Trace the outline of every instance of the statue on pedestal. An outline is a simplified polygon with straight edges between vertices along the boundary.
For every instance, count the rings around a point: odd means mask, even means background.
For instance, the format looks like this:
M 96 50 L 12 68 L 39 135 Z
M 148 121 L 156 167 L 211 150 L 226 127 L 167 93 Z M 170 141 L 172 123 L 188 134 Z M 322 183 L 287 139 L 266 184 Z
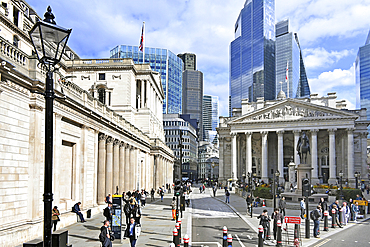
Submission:
M 306 164 L 307 164 L 307 153 L 311 154 L 310 153 L 310 149 L 309 138 L 307 137 L 305 132 L 302 132 L 302 135 L 299 137 L 297 145 L 297 151 L 300 158 L 301 163 Z

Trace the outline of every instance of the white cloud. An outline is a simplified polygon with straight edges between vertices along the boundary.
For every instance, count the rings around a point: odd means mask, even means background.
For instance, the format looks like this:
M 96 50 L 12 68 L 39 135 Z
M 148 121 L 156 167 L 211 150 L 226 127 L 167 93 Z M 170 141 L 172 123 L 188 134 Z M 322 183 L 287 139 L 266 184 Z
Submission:
M 354 51 L 351 50 L 333 51 L 328 52 L 327 50 L 321 47 L 317 47 L 319 48 L 314 48 L 304 49 L 303 52 L 305 64 L 306 69 L 322 68 L 326 68 L 336 63 L 342 58 L 354 54 Z

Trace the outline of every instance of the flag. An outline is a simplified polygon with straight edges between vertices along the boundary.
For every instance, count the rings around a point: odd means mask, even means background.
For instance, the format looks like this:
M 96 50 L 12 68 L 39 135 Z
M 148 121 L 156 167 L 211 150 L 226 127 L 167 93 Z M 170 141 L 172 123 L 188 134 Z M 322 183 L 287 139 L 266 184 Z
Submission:
M 144 32 L 145 22 L 144 22 L 142 27 L 142 31 L 140 41 L 139 50 L 143 52 L 144 50 Z
M 287 60 L 286 74 L 285 82 L 288 82 L 288 69 L 289 63 Z

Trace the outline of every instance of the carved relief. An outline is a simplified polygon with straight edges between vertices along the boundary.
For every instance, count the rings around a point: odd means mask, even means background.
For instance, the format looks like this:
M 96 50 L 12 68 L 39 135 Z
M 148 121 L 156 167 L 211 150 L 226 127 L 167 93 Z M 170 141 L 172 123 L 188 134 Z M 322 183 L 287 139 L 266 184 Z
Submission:
M 99 133 L 98 137 L 98 141 L 105 141 L 106 140 L 108 136 L 103 133 Z
M 231 144 L 226 144 L 226 150 L 224 151 L 228 152 L 231 152 Z
M 81 80 L 87 79 L 90 80 L 90 75 L 86 76 L 81 76 Z
M 117 79 L 121 79 L 121 75 L 115 76 L 116 75 L 112 75 L 112 80 Z

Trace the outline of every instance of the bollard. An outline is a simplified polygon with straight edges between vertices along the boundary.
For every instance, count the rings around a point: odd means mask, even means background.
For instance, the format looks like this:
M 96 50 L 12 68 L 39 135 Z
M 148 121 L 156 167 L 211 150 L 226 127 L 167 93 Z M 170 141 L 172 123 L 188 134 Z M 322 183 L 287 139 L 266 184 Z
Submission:
M 329 212 L 328 211 L 324 211 L 324 231 L 329 231 L 328 224 L 328 220 Z
M 294 233 L 294 246 L 298 246 L 297 247 L 300 245 L 299 240 L 300 226 L 299 224 L 295 224 Z
M 232 236 L 230 233 L 227 237 L 227 239 L 228 247 L 232 247 Z
M 276 246 L 282 246 L 282 228 L 281 230 L 282 225 L 280 220 L 278 220 L 277 223 L 277 240 L 276 238 L 277 243 Z
M 262 225 L 259 225 L 258 230 L 259 230 L 258 237 L 258 247 L 263 247 L 264 245 L 263 232 L 264 230 Z
M 180 218 L 177 222 L 179 225 L 178 232 L 179 240 L 180 244 L 182 239 L 181 232 L 181 220 Z
M 332 226 L 330 227 L 335 228 L 336 226 L 336 210 L 334 209 L 332 209 L 331 213 L 332 211 Z
M 368 200 L 368 214 L 370 214 L 370 200 Z
M 176 247 L 179 245 L 178 242 L 178 233 L 176 227 L 173 231 L 173 242 Z
M 224 226 L 223 229 L 223 242 L 222 246 L 225 247 L 227 247 L 227 234 L 228 230 L 226 226 Z
M 189 241 L 189 237 L 186 233 L 183 238 L 184 242 L 184 247 L 188 247 L 189 245 L 190 239 Z
M 181 242 L 180 235 L 180 231 L 179 233 L 180 229 L 180 224 L 177 222 L 175 226 L 177 230 L 177 234 L 178 244 L 175 246 L 179 246 L 179 245 Z
M 266 238 L 267 240 L 271 240 L 271 236 L 270 229 L 271 229 L 270 225 L 270 221 L 268 221 L 268 226 L 266 232 Z
M 341 208 L 338 213 L 339 213 L 339 221 L 342 226 L 343 224 L 343 217 L 344 219 L 343 214 L 343 208 Z

